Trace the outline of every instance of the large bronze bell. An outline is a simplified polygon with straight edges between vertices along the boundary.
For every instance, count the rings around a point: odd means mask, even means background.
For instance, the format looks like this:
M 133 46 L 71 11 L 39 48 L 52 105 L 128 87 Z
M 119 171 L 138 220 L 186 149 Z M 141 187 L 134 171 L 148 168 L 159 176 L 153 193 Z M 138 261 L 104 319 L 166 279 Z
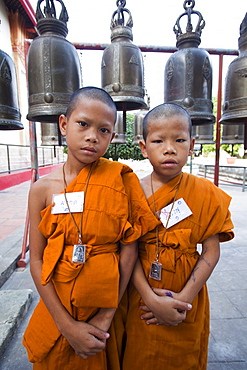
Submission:
M 239 56 L 230 63 L 227 73 L 225 81 L 225 91 L 223 107 L 223 113 L 220 122 L 224 124 L 244 124 L 247 117 L 247 83 L 246 79 L 247 75 L 247 12 L 245 17 L 240 26 L 240 36 L 238 40 L 239 52 Z
M 101 72 L 101 82 L 102 88 L 106 90 L 112 97 L 119 111 L 126 111 L 139 109 L 147 107 L 144 99 L 145 92 L 144 85 L 144 71 L 142 54 L 139 48 L 132 43 L 133 38 L 132 31 L 133 22 L 131 14 L 129 10 L 125 8 L 126 1 L 117 1 L 118 9 L 113 13 L 111 21 L 111 43 L 104 51 L 102 59 Z M 127 13 L 129 17 L 125 25 L 125 20 L 124 13 Z
M 57 122 L 59 114 L 65 114 L 70 97 L 74 91 L 81 87 L 81 68 L 78 54 L 74 46 L 66 38 L 68 31 L 67 27 L 68 15 L 62 0 L 58 0 L 61 5 L 61 12 L 58 20 L 56 17 L 56 10 L 54 4 L 54 0 L 46 0 L 46 4 L 43 13 L 40 6 L 43 0 L 39 0 L 37 4 L 36 16 L 37 20 L 37 28 L 40 34 L 31 43 L 28 55 L 28 79 L 29 101 L 29 110 L 27 118 L 31 121 L 46 122 L 50 123 Z
M 14 63 L 10 56 L 4 52 L 5 51 L 0 50 L 0 130 L 18 130 L 24 128 L 21 122 L 21 116 L 19 108 L 18 95 L 16 75 L 16 72 Z
M 221 118 L 219 122 L 223 124 L 238 125 L 243 124 L 243 135 L 244 149 L 247 150 L 247 84 L 246 80 L 247 74 L 247 12 L 240 26 L 240 36 L 238 40 L 239 52 L 239 56 L 230 63 L 227 73 L 225 83 L 225 96 L 223 106 L 223 113 Z
M 195 144 L 213 144 L 215 143 L 214 138 L 214 125 L 212 122 L 211 124 L 203 125 L 197 126 L 199 125 L 193 126 L 192 127 L 192 137 L 196 138 L 195 139 Z
M 176 35 L 177 39 L 176 45 L 178 49 L 167 61 L 165 69 L 164 96 L 164 102 L 169 102 L 180 105 L 188 111 L 191 117 L 193 125 L 200 125 L 214 123 L 215 118 L 212 112 L 213 108 L 212 97 L 212 69 L 208 54 L 205 50 L 197 48 L 201 41 L 201 32 L 205 25 L 205 22 L 200 12 L 193 10 L 195 4 L 194 0 L 190 1 L 184 1 L 184 5 L 185 12 L 179 16 L 174 27 L 174 31 Z M 180 21 L 183 16 L 187 16 L 188 20 L 186 29 L 186 33 L 182 33 L 180 25 Z M 191 22 L 192 14 L 197 15 L 199 19 L 194 32 L 193 27 Z
M 221 144 L 233 144 L 231 145 L 238 144 L 243 144 L 244 142 L 244 125 L 232 125 L 226 124 L 228 125 L 223 125 L 222 136 L 221 140 Z
M 50 123 L 42 122 L 41 125 L 41 145 L 44 146 L 65 146 L 66 144 L 66 138 L 61 135 L 59 128 L 57 123 Z

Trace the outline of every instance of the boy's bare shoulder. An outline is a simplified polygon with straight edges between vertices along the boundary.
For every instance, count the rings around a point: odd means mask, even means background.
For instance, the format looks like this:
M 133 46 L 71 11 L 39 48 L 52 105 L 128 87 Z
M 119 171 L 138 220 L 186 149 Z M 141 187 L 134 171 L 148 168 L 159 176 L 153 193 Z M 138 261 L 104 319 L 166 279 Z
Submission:
M 63 185 L 63 181 L 62 170 L 60 167 L 59 169 L 47 175 L 40 178 L 31 185 L 30 192 L 30 196 L 33 197 L 40 197 L 40 201 L 41 200 L 47 205 L 51 203 L 53 194 L 56 194 L 62 192 L 64 188 Z
M 150 180 L 150 175 L 145 176 L 144 178 L 140 179 L 140 183 L 143 190 L 147 198 L 151 195 Z

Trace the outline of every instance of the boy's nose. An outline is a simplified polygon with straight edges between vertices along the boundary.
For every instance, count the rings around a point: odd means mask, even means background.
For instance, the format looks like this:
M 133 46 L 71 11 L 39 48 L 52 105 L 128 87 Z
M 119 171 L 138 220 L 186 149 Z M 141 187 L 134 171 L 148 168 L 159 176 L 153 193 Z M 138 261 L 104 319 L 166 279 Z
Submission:
M 174 154 L 176 153 L 176 149 L 174 147 L 171 143 L 167 143 L 165 146 L 163 153 L 166 154 Z
M 86 141 L 93 142 L 93 143 L 98 142 L 97 134 L 96 130 L 90 129 L 92 130 L 90 130 L 87 132 Z

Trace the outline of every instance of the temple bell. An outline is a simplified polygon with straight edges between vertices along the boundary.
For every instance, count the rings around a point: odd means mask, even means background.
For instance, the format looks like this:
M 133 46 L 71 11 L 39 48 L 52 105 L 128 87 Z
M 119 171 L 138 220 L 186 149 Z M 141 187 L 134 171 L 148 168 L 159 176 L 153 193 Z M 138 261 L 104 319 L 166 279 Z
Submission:
M 18 130 L 24 128 L 21 122 L 21 114 L 19 109 L 18 94 L 16 74 L 15 66 L 13 61 L 10 56 L 6 53 L 0 49 L 0 130 Z
M 192 126 L 192 137 L 195 138 L 195 143 L 203 145 L 204 144 L 213 144 L 215 143 L 214 138 L 214 124 L 212 123 L 205 125 L 199 125 L 201 126 L 196 125 Z
M 67 11 L 62 0 L 58 0 L 61 5 L 61 12 L 58 20 L 56 17 L 56 11 L 53 0 L 39 0 L 37 4 L 36 16 L 39 35 L 31 43 L 28 54 L 28 81 L 29 103 L 29 109 L 27 117 L 30 121 L 34 121 L 52 123 L 57 123 L 59 115 L 65 113 L 71 96 L 74 91 L 81 87 L 81 70 L 79 57 L 75 48 L 66 38 L 68 31 L 67 27 L 68 15 Z M 42 12 L 40 5 L 43 1 L 46 3 Z
M 123 112 L 145 108 L 146 104 L 144 98 L 145 94 L 144 83 L 144 71 L 142 54 L 139 48 L 132 43 L 133 39 L 132 29 L 133 25 L 132 15 L 129 10 L 125 8 L 126 1 L 116 1 L 118 9 L 113 13 L 111 21 L 111 44 L 104 50 L 101 67 L 101 82 L 102 88 L 106 90 L 112 97 L 118 110 Z M 128 20 L 125 19 L 125 14 L 128 14 Z
M 231 144 L 240 143 L 241 138 L 245 151 L 247 148 L 247 85 L 246 81 L 247 73 L 247 12 L 240 26 L 240 36 L 238 40 L 239 52 L 239 56 L 230 63 L 225 80 L 225 90 L 223 106 L 223 113 L 220 122 L 223 126 L 222 144 L 225 141 L 224 132 L 228 131 L 228 136 L 234 137 L 239 140 Z
M 111 143 L 114 144 L 124 144 L 126 141 L 126 137 L 124 129 L 123 118 L 123 113 L 121 112 L 117 112 L 117 119 L 115 125 L 114 132 L 115 130 L 115 135 Z
M 67 145 L 66 142 L 66 137 L 62 136 L 59 130 L 58 124 L 45 122 L 41 122 L 41 145 L 44 146 L 63 146 Z
M 201 32 L 205 25 L 205 22 L 200 12 L 194 10 L 195 0 L 191 1 L 184 1 L 184 5 L 185 12 L 179 16 L 173 29 L 177 38 L 176 44 L 178 51 L 174 52 L 168 60 L 165 69 L 164 94 L 164 102 L 168 102 L 180 105 L 187 110 L 191 117 L 193 125 L 208 125 L 215 122 L 215 118 L 213 114 L 212 91 L 212 69 L 208 54 L 206 50 L 200 49 L 198 47 L 201 41 Z M 185 34 L 183 33 L 180 25 L 180 21 L 183 16 L 187 16 L 188 20 Z M 199 18 L 194 32 L 191 20 L 193 14 Z

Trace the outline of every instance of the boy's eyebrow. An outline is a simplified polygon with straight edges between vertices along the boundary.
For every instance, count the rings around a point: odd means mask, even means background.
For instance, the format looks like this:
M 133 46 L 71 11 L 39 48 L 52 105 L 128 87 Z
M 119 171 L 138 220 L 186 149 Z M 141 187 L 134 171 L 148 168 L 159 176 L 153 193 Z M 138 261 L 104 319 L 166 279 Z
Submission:
M 94 121 L 91 117 L 87 116 L 83 116 L 83 118 L 79 113 L 75 118 L 75 120 L 76 122 L 81 121 L 83 121 L 87 123 L 94 123 Z M 111 123 L 103 121 L 100 121 L 99 124 L 102 125 L 108 126 L 110 127 L 114 127 L 114 123 L 111 124 Z

